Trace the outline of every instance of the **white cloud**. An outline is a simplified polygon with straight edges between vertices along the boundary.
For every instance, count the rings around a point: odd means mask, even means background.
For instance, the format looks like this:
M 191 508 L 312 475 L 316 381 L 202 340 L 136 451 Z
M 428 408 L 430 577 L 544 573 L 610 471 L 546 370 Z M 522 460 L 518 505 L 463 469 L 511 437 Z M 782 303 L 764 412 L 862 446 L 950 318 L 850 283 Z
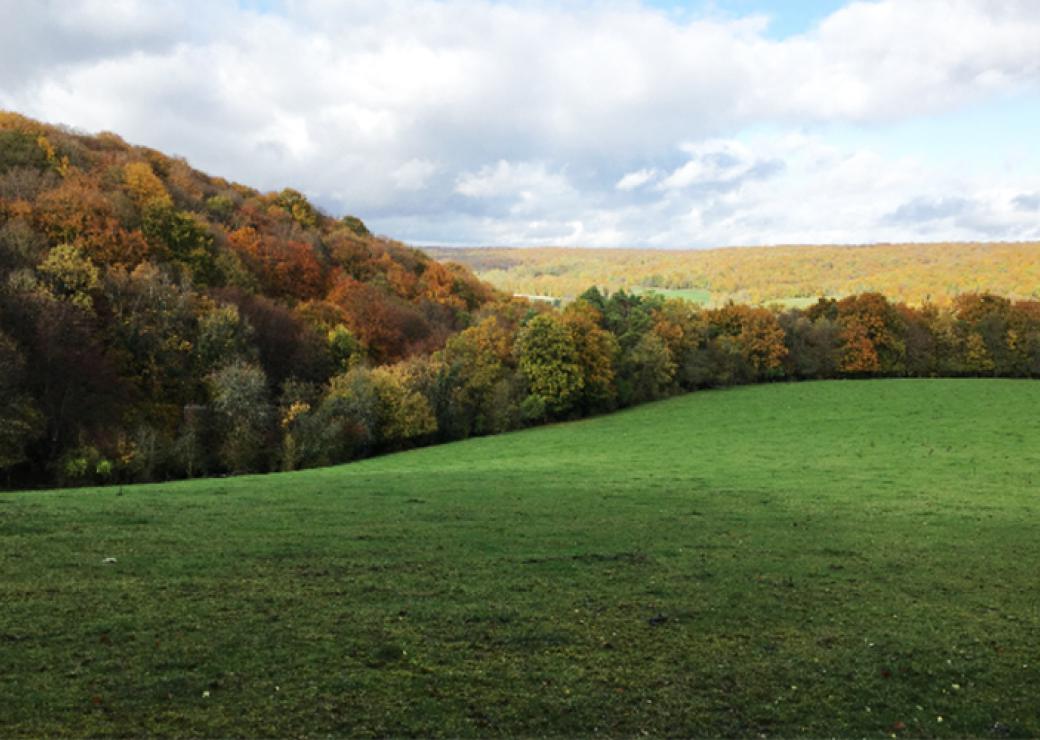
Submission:
M 1035 97 L 1040 83 L 1040 4 L 1029 0 L 890 0 L 850 3 L 805 34 L 779 41 L 767 37 L 765 18 L 678 18 L 630 1 L 561 4 L 483 0 L 286 0 L 281 12 L 258 13 L 233 0 L 197 3 L 79 0 L 28 3 L 0 0 L 7 23 L 0 25 L 0 103 L 41 118 L 90 130 L 113 129 L 126 138 L 183 155 L 203 169 L 265 188 L 298 187 L 333 212 L 356 212 L 387 232 L 418 241 L 545 243 L 711 244 L 800 240 L 868 241 L 934 229 L 936 238 L 990 234 L 1007 238 L 1030 233 L 1028 195 L 1040 191 L 1028 168 L 1009 177 L 977 172 L 973 179 L 932 165 L 900 161 L 849 142 L 829 147 L 823 134 L 801 135 L 833 122 L 875 128 L 925 115 L 934 117 L 1008 93 Z M 969 202 L 976 216 L 898 223 L 889 216 L 904 206 L 953 198 Z M 790 131 L 749 139 L 746 130 Z
M 501 198 L 511 202 L 514 210 L 529 210 L 537 203 L 551 200 L 558 203 L 562 199 L 571 200 L 576 194 L 565 175 L 548 171 L 544 163 L 530 162 L 513 163 L 501 159 L 496 165 L 483 167 L 478 171 L 465 173 L 459 177 L 455 190 L 462 195 L 476 199 Z
M 397 189 L 409 191 L 422 190 L 426 185 L 430 178 L 437 170 L 437 165 L 427 160 L 419 159 L 411 159 L 395 169 L 392 173 Z
M 754 176 L 768 176 L 783 166 L 781 161 L 758 158 L 749 148 L 740 142 L 729 140 L 711 140 L 699 143 L 688 143 L 680 147 L 689 157 L 688 161 L 676 169 L 658 185 L 658 189 L 665 190 L 681 189 L 693 186 L 723 187 L 737 183 L 746 178 Z
M 658 177 L 658 170 L 650 168 L 646 168 L 625 174 L 615 185 L 616 189 L 622 191 L 630 191 L 635 190 L 645 185 Z

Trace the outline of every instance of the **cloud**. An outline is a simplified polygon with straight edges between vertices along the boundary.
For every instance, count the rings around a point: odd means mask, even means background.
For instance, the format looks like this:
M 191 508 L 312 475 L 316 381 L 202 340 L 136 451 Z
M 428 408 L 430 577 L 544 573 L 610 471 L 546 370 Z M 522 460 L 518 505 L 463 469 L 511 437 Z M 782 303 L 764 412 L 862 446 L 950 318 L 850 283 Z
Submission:
M 640 188 L 658 177 L 658 170 L 650 168 L 645 168 L 637 171 L 626 173 L 614 186 L 618 190 L 627 192 Z
M 493 166 L 486 166 L 475 172 L 468 172 L 460 175 L 455 188 L 456 192 L 469 198 L 501 200 L 508 208 L 508 213 L 525 214 L 544 208 L 547 203 L 552 203 L 555 208 L 572 203 L 578 195 L 565 174 L 550 172 L 544 163 L 530 162 L 514 163 L 502 160 Z
M 737 186 L 745 179 L 756 177 L 767 177 L 783 170 L 784 164 L 780 159 L 759 159 L 747 146 L 737 141 L 712 140 L 696 144 L 685 144 L 681 148 L 689 157 L 688 161 L 674 171 L 658 185 L 661 190 L 681 189 L 690 187 L 713 188 L 728 188 Z
M 1031 212 L 1040 211 L 1040 193 L 1033 193 L 1031 194 L 1022 194 L 1015 197 L 1012 202 L 1016 210 Z
M 939 220 L 949 219 L 965 216 L 977 207 L 971 200 L 961 197 L 940 197 L 936 198 L 922 197 L 917 197 L 901 205 L 885 217 L 887 221 L 896 224 L 924 224 Z
M 395 169 L 393 175 L 395 183 L 400 190 L 412 191 L 424 189 L 431 176 L 437 171 L 437 165 L 427 160 L 413 158 Z
M 589 243 L 687 245 L 796 240 L 871 240 L 920 233 L 912 211 L 890 218 L 916 199 L 967 199 L 1009 238 L 1035 232 L 1015 195 L 1040 191 L 1029 172 L 998 183 L 990 172 L 968 175 L 898 160 L 852 141 L 831 146 L 820 132 L 835 124 L 870 129 L 931 117 L 1009 95 L 1034 96 L 1040 86 L 1040 4 L 1029 0 L 936 0 L 851 2 L 803 34 L 778 41 L 767 36 L 766 19 L 668 14 L 635 1 L 565 3 L 482 0 L 286 0 L 282 3 L 62 0 L 20 3 L 10 5 L 0 30 L 0 106 L 88 130 L 115 130 L 125 138 L 185 156 L 197 167 L 263 188 L 297 187 L 333 213 L 355 212 L 384 232 L 419 242 Z M 930 219 L 940 236 L 976 234 L 968 220 Z M 936 193 L 934 177 L 943 177 L 947 189 Z

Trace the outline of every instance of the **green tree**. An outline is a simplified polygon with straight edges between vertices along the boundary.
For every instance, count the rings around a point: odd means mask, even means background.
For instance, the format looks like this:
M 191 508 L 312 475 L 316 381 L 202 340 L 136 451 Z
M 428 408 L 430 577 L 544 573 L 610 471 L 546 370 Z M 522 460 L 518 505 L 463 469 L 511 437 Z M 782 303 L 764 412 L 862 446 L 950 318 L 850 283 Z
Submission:
M 628 392 L 622 401 L 629 404 L 646 402 L 664 397 L 672 390 L 676 369 L 676 365 L 664 340 L 653 331 L 647 331 L 639 340 L 631 350 L 623 355 L 622 362 L 624 373 L 629 382 Z
M 411 385 L 404 365 L 378 367 L 371 372 L 371 379 L 381 406 L 379 414 L 381 422 L 377 437 L 385 444 L 399 446 L 405 442 L 433 434 L 437 430 L 436 420 L 428 400 Z
M 151 200 L 143 206 L 142 230 L 159 260 L 179 265 L 187 270 L 195 283 L 202 285 L 219 285 L 224 282 L 212 235 L 203 220 L 189 212 L 179 211 L 161 201 Z
M 304 228 L 311 228 L 317 225 L 319 219 L 318 212 L 300 192 L 290 188 L 285 188 L 277 196 L 275 202 L 291 216 L 294 221 Z
M 515 348 L 519 369 L 526 381 L 531 395 L 541 404 L 548 415 L 561 418 L 571 411 L 579 400 L 584 386 L 583 372 L 570 330 L 556 314 L 540 314 L 528 322 L 518 333 Z
M 52 250 L 37 269 L 42 282 L 54 297 L 68 301 L 80 308 L 90 312 L 93 308 L 95 295 L 101 283 L 99 270 L 89 258 L 78 248 L 68 245 L 61 245 Z
M 253 330 L 249 323 L 241 316 L 237 306 L 233 304 L 221 304 L 207 307 L 198 318 L 198 329 L 194 350 L 197 363 L 203 373 L 211 372 L 220 366 L 234 360 L 251 361 L 256 360 L 256 351 L 253 345 Z
M 378 440 L 382 422 L 382 408 L 372 376 L 372 371 L 364 366 L 356 366 L 348 371 L 335 376 L 329 381 L 327 394 L 322 401 L 322 412 L 333 418 L 341 420 L 347 444 L 352 451 L 360 452 L 374 445 Z
M 361 219 L 355 216 L 348 215 L 342 218 L 340 222 L 345 227 L 354 234 L 361 237 L 370 237 L 371 233 Z
M 581 370 L 582 388 L 580 405 L 584 414 L 609 410 L 614 406 L 617 394 L 615 383 L 615 366 L 620 350 L 619 344 L 612 334 L 601 327 L 602 313 L 589 302 L 578 301 L 569 305 L 562 314 L 562 320 L 569 331 Z
M 208 379 L 212 406 L 220 420 L 223 434 L 220 449 L 220 460 L 229 471 L 237 473 L 262 470 L 269 457 L 269 447 L 273 417 L 273 410 L 269 398 L 266 375 L 258 365 L 239 361 L 228 365 L 211 374 Z
M 349 328 L 341 323 L 329 329 L 326 334 L 327 338 L 328 349 L 332 359 L 333 365 L 338 371 L 345 371 L 362 360 L 364 356 L 364 347 Z
M 29 268 L 38 263 L 46 247 L 46 239 L 32 228 L 30 224 L 23 218 L 13 218 L 0 226 L 0 274 L 12 270 Z
M 511 379 L 515 370 L 512 332 L 495 317 L 489 317 L 475 326 L 467 329 L 451 338 L 443 351 L 445 370 L 450 391 L 442 417 L 445 421 L 446 431 L 451 438 L 462 438 L 470 435 L 495 433 L 509 428 L 514 416 L 510 397 Z
M 195 294 L 172 283 L 166 275 L 147 261 L 128 273 L 120 268 L 111 268 L 106 276 L 105 289 L 108 304 L 107 329 L 109 344 L 121 364 L 120 375 L 134 385 L 138 394 L 136 405 L 139 419 L 156 423 L 164 430 L 172 432 L 179 420 L 182 406 L 195 399 L 198 386 L 192 354 L 196 320 Z

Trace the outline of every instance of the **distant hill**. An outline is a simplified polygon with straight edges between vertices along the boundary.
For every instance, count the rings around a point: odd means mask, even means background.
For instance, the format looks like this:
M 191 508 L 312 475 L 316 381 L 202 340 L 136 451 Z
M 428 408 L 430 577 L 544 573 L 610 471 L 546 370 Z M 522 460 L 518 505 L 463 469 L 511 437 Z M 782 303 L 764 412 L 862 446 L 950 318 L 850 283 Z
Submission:
M 545 248 L 429 248 L 425 251 L 438 258 L 463 263 L 497 288 L 512 293 L 572 298 L 593 285 L 610 290 L 659 291 L 667 296 L 683 290 L 686 297 L 716 306 L 733 299 L 736 303 L 801 305 L 820 296 L 840 297 L 865 292 L 881 292 L 890 299 L 917 306 L 930 301 L 944 306 L 963 293 L 987 292 L 1018 299 L 1040 298 L 1040 243 L 937 243 L 933 244 L 885 244 L 858 246 L 806 246 L 748 247 L 701 250 Z

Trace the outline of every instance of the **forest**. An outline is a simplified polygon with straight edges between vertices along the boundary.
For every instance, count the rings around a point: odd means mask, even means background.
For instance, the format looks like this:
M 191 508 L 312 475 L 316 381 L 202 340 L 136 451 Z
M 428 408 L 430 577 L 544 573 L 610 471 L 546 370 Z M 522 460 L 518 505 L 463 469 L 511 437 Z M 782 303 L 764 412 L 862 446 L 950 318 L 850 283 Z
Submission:
M 440 259 L 457 261 L 473 269 L 479 277 L 508 292 L 571 299 L 593 284 L 608 289 L 683 295 L 715 307 L 730 301 L 758 305 L 806 305 L 821 296 L 838 298 L 865 292 L 880 292 L 891 300 L 917 306 L 928 303 L 949 307 L 960 294 L 988 292 L 1019 299 L 1040 298 L 1040 244 L 1033 242 L 1009 243 L 949 243 L 741 247 L 693 250 L 550 248 L 431 248 L 426 251 Z
M 828 378 L 966 376 L 1040 377 L 1040 301 L 981 292 L 962 292 L 949 301 L 909 303 L 868 291 L 788 309 L 729 303 L 710 308 L 659 295 L 589 289 L 561 309 L 500 293 L 460 264 L 438 262 L 418 250 L 372 234 L 358 218 L 325 215 L 296 190 L 264 193 L 195 171 L 185 161 L 126 143 L 114 134 L 85 135 L 4 112 L 0 117 L 0 475 L 9 487 L 129 482 L 319 467 L 389 451 L 602 413 L 696 389 L 758 382 Z

